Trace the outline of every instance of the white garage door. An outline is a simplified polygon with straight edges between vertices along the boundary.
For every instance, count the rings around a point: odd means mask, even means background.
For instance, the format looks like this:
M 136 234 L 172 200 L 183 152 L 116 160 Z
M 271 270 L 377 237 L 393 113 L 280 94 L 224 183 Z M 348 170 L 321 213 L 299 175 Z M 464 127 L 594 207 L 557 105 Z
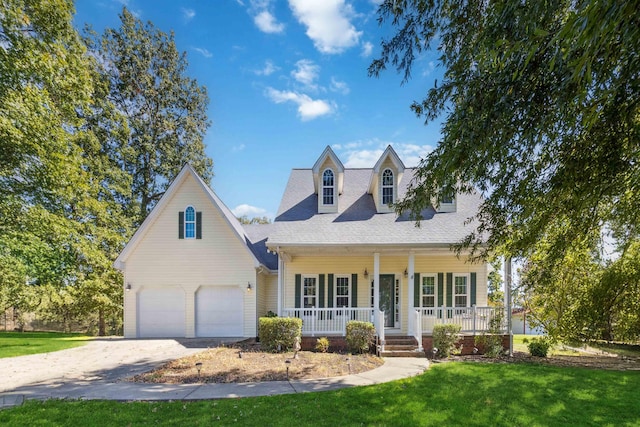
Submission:
M 175 289 L 167 288 L 165 289 L 143 289 L 138 295 L 138 337 L 185 337 L 185 295 L 183 289 Z
M 243 337 L 243 293 L 241 289 L 237 287 L 204 287 L 199 289 L 196 295 L 196 335 L 200 337 Z

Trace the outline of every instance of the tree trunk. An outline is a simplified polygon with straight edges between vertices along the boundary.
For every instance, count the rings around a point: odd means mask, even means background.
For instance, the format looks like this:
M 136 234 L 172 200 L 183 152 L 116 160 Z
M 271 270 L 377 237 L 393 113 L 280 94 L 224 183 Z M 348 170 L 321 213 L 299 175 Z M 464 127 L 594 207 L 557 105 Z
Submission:
M 104 311 L 100 308 L 98 313 L 99 315 L 98 336 L 105 336 L 106 334 L 105 320 L 104 315 Z

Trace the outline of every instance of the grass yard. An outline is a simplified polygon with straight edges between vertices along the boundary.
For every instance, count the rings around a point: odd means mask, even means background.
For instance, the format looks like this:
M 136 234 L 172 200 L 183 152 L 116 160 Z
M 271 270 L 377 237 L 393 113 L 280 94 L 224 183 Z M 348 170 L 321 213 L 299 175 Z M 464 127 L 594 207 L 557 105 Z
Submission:
M 345 389 L 340 391 L 254 398 L 191 402 L 135 402 L 123 403 L 107 401 L 28 401 L 23 406 L 0 411 L 0 425 L 22 426 L 71 425 L 95 426 L 150 425 L 268 425 L 283 426 L 322 425 L 333 426 L 340 425 L 441 426 L 445 425 L 494 426 L 640 426 L 640 401 L 637 394 L 640 389 L 640 371 L 609 371 L 580 368 L 569 368 L 523 363 L 477 363 L 451 362 L 437 364 L 424 374 L 413 378 L 374 386 Z
M 70 334 L 51 332 L 0 332 L 0 358 L 12 357 L 19 356 L 57 351 L 80 346 L 85 344 L 91 337 L 80 334 Z

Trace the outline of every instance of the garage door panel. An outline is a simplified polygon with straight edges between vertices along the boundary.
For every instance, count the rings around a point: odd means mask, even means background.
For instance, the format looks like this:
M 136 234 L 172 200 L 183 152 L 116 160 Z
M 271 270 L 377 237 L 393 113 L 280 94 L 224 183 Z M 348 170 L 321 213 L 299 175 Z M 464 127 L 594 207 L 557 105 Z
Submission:
M 203 287 L 196 293 L 196 335 L 200 337 L 240 337 L 244 335 L 243 326 L 243 293 L 241 289 L 237 287 Z
M 138 335 L 141 337 L 185 337 L 185 295 L 183 289 L 176 289 L 166 288 L 164 289 L 144 289 L 138 295 Z

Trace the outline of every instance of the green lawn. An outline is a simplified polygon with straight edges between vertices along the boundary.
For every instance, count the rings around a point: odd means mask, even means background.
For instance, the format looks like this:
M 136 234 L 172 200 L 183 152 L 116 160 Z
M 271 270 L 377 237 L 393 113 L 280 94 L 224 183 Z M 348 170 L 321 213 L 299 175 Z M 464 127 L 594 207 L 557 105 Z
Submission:
M 340 391 L 254 398 L 191 402 L 124 403 L 105 401 L 29 401 L 20 407 L 0 411 L 0 425 L 25 426 L 52 425 L 114 426 L 133 425 L 267 425 L 272 426 L 335 425 L 444 426 L 454 425 L 477 426 L 640 426 L 640 371 L 609 371 L 578 368 L 565 368 L 532 364 L 453 363 L 436 364 L 424 374 L 414 378 L 373 386 L 345 389 Z
M 25 355 L 51 352 L 84 345 L 91 337 L 80 334 L 69 334 L 50 332 L 0 332 L 0 358 L 12 357 Z

